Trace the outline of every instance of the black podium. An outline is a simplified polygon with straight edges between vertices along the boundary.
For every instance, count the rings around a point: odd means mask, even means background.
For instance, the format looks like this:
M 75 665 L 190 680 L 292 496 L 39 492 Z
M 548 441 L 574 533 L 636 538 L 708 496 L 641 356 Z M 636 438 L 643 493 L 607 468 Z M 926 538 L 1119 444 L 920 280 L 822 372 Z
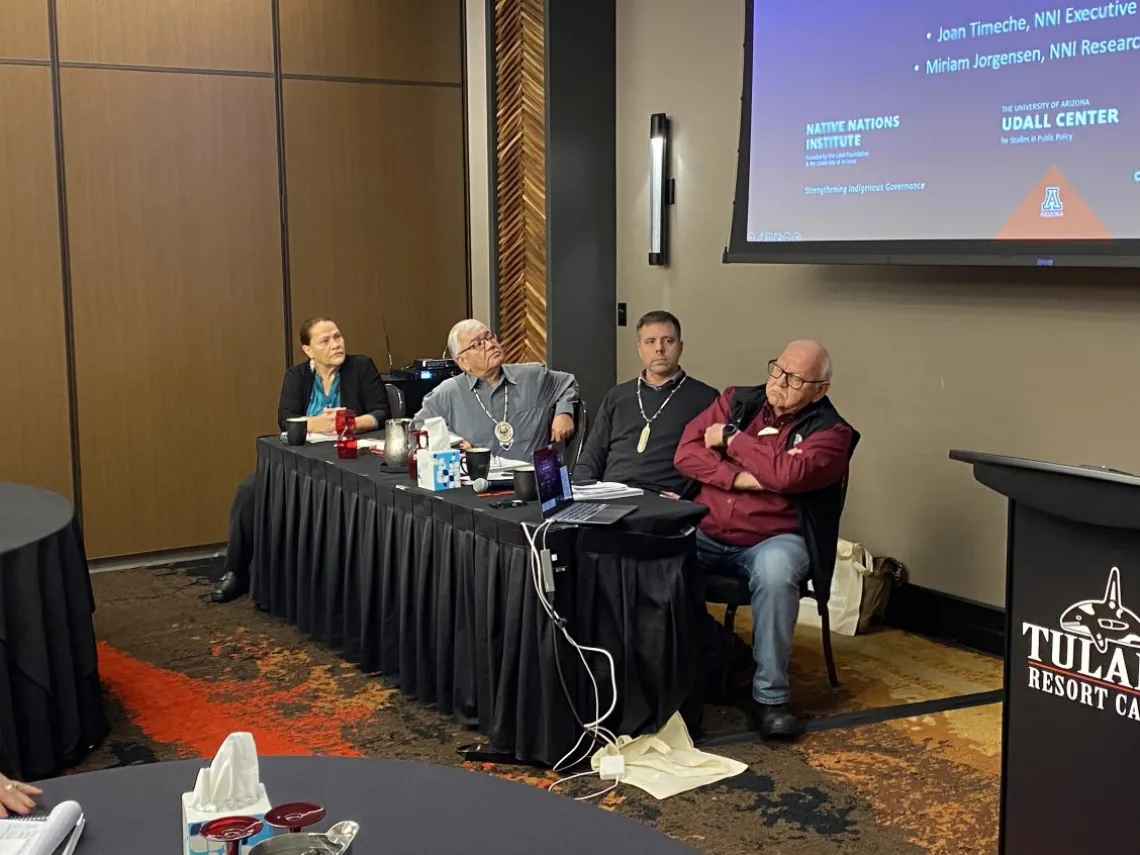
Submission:
M 965 451 L 950 451 L 950 459 L 972 464 L 976 480 L 1008 498 L 1006 613 L 1000 843 L 1000 855 L 1044 855 L 1052 853 L 1140 852 L 1140 816 L 1133 789 L 1140 778 L 1140 477 L 1099 467 L 1071 466 Z

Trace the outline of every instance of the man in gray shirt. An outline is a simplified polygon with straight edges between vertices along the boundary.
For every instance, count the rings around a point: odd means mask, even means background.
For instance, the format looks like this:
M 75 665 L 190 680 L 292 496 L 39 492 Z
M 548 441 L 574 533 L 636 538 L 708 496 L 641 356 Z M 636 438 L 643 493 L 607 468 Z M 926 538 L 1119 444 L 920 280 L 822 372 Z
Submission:
M 573 408 L 578 399 L 577 382 L 573 375 L 549 369 L 541 364 L 503 364 L 504 351 L 496 336 L 480 321 L 468 319 L 453 326 L 448 338 L 449 351 L 465 374 L 445 380 L 425 398 L 416 418 L 442 417 L 450 430 L 474 447 L 489 448 L 494 456 L 529 461 L 534 451 L 551 443 L 566 442 L 574 433 Z

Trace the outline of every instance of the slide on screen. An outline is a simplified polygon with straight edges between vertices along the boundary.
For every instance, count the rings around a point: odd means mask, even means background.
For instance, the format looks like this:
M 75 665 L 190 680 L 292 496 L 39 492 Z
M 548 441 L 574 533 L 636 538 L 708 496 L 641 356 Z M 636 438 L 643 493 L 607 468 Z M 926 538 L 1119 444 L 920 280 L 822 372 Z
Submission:
M 1140 236 L 1140 11 L 1137 0 L 1050 7 L 1037 0 L 967 0 L 940 2 L 905 0 L 755 0 L 747 207 L 747 241 L 1063 240 L 1136 239 Z

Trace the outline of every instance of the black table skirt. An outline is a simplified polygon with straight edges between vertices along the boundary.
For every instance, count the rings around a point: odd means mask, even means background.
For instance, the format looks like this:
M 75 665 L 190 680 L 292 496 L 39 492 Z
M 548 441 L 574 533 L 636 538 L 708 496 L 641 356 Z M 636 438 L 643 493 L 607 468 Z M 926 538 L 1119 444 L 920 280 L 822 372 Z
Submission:
M 469 489 L 432 493 L 410 488 L 407 478 L 388 474 L 379 456 L 339 462 L 328 445 L 290 449 L 275 438 L 259 440 L 252 595 L 258 607 L 286 620 L 363 668 L 395 680 L 404 692 L 486 733 L 495 749 L 525 761 L 553 766 L 572 747 L 581 732 L 577 721 L 595 718 L 593 690 L 579 658 L 554 628 L 537 601 L 531 577 L 528 547 L 520 521 L 539 522 L 536 506 L 494 512 Z M 633 734 L 659 728 L 681 707 L 693 688 L 699 665 L 698 629 L 701 611 L 690 529 L 706 511 L 700 506 L 648 496 L 630 500 L 638 509 L 619 526 L 552 531 L 548 544 L 568 568 L 557 576 L 554 604 L 578 643 L 605 648 L 616 657 L 619 705 L 606 724 L 616 732 Z M 603 713 L 612 696 L 605 658 L 593 654 L 588 660 L 601 685 Z
M 84 547 L 71 504 L 61 497 L 35 488 L 0 483 L 0 771 L 7 775 L 30 780 L 54 775 L 85 757 L 106 735 L 107 725 L 102 702 L 92 617 L 94 602 Z
M 328 757 L 270 757 L 259 758 L 260 777 L 271 803 L 315 802 L 327 808 L 325 818 L 311 828 L 321 833 L 340 820 L 356 820 L 362 827 L 352 846 L 351 855 L 421 855 L 425 853 L 469 853 L 473 855 L 577 855 L 695 855 L 695 851 L 647 826 L 594 805 L 524 784 L 457 768 L 389 760 Z M 182 793 L 192 790 L 197 771 L 207 762 L 194 760 L 133 766 L 69 776 L 44 782 L 41 803 L 46 811 L 67 799 L 81 804 L 87 821 L 77 852 L 83 855 L 176 855 L 181 851 L 180 801 Z

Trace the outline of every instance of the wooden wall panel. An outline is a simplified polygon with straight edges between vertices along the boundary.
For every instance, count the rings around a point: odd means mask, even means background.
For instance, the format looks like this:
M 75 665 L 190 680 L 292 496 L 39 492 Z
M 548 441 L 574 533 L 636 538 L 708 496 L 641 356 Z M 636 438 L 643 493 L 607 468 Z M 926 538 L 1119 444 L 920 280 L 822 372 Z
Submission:
M 254 466 L 254 436 L 275 431 L 275 412 L 282 371 L 282 302 L 273 80 L 268 79 L 64 68 L 62 72 L 62 102 L 68 196 L 83 499 L 91 557 L 141 553 L 224 541 L 233 488 Z
M 544 55 L 544 0 L 495 0 L 496 181 L 497 219 L 495 223 L 499 297 L 499 332 L 509 361 L 546 361 L 546 214 Z
M 273 72 L 271 5 L 269 0 L 58 0 L 60 56 L 62 61 Z
M 373 78 L 412 81 L 459 83 L 462 79 L 462 0 L 280 0 L 281 56 L 283 72 L 289 74 Z
M 386 367 L 381 312 L 386 319 L 397 366 L 419 357 L 441 354 L 449 327 L 467 314 L 462 91 L 458 88 L 424 87 L 286 80 L 284 84 L 285 147 L 289 200 L 292 315 L 296 324 L 314 313 L 331 316 L 343 327 L 350 350 L 371 354 L 383 371 Z
M 49 47 L 48 9 L 46 0 L 0 0 L 0 57 L 28 59 L 49 59 Z
M 4 401 L 0 448 L 0 481 L 14 481 L 39 486 L 72 498 L 70 436 L 51 85 L 51 71 L 45 67 L 0 66 L 0 104 L 4 105 L 0 127 L 0 316 L 5 330 L 0 336 L 0 401 Z

